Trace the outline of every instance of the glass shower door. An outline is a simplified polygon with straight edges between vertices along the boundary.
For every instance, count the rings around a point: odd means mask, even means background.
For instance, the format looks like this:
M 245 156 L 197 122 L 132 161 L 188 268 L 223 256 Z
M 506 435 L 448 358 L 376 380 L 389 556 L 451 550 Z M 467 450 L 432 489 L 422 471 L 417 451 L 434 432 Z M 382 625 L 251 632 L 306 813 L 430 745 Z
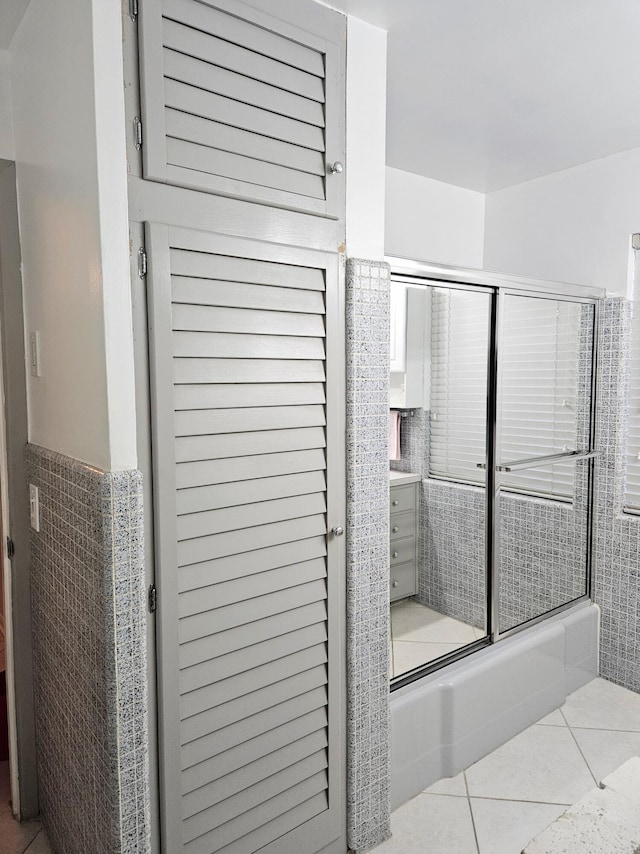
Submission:
M 504 292 L 500 294 L 496 428 L 496 485 L 494 573 L 494 633 L 499 636 L 589 593 L 590 496 L 593 460 L 593 397 L 595 302 Z

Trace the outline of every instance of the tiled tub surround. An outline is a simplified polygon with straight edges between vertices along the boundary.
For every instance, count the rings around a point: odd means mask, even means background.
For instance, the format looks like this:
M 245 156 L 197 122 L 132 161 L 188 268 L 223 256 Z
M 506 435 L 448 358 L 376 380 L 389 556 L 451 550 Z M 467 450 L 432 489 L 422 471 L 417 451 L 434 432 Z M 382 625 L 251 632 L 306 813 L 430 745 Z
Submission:
M 37 741 L 41 811 L 52 846 L 60 854 L 138 854 L 149 851 L 149 779 L 148 766 L 145 623 L 146 615 L 142 521 L 142 481 L 139 471 L 106 473 L 33 444 L 27 448 L 28 479 L 40 490 L 40 532 L 31 531 L 31 557 Z
M 389 266 L 350 258 L 347 263 L 346 309 L 347 351 L 347 782 L 347 817 L 348 845 L 355 851 L 361 851 L 386 839 L 390 832 L 389 653 L 389 567 L 388 420 L 389 330 Z
M 599 345 L 599 404 L 597 412 L 597 445 L 601 453 L 596 465 L 594 598 L 601 608 L 601 653 L 600 664 L 602 676 L 636 692 L 640 691 L 640 517 L 623 513 L 626 448 L 626 426 L 629 407 L 629 379 L 632 305 L 628 300 L 618 298 L 605 300 L 602 311 Z

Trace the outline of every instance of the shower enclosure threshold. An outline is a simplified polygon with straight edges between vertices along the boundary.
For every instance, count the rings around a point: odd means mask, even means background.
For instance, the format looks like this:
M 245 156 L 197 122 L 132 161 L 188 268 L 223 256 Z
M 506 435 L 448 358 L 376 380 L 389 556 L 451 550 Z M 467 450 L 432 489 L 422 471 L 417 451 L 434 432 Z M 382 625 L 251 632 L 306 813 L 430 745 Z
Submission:
M 394 692 L 390 698 L 392 775 L 391 788 L 392 809 L 396 808 L 441 778 L 455 775 L 564 703 L 567 696 L 596 677 L 598 672 L 599 607 L 589 602 L 582 602 L 495 645 L 480 650 Z

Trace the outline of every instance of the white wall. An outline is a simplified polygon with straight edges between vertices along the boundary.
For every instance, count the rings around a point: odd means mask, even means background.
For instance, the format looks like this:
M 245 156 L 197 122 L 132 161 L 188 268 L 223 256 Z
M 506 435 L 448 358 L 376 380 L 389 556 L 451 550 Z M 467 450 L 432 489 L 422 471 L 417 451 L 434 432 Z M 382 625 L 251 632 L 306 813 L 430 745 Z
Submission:
M 489 194 L 486 198 L 486 215 L 484 260 L 486 269 L 538 278 L 604 287 L 610 294 L 625 295 L 627 291 L 630 234 L 640 231 L 640 149 L 634 149 Z
M 391 167 L 386 168 L 386 203 L 385 254 L 464 267 L 483 268 L 483 259 L 485 200 L 484 194 L 410 173 Z
M 346 204 L 346 242 L 348 256 L 381 261 L 384 255 L 385 201 L 386 80 L 387 32 L 349 15 L 347 23 L 347 37 Z
M 11 101 L 10 78 L 10 59 L 8 51 L 0 49 L 0 159 L 14 160 L 13 120 Z
M 132 336 L 129 285 L 128 240 L 120 4 L 81 0 L 33 0 L 11 44 L 13 111 L 27 332 L 40 331 L 42 377 L 28 377 L 29 440 L 107 470 L 136 466 Z

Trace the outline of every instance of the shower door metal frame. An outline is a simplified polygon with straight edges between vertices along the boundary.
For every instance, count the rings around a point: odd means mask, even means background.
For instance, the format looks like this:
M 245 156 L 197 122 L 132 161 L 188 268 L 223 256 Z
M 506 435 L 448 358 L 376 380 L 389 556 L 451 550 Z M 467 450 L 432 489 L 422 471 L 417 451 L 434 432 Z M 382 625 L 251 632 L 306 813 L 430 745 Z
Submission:
M 484 638 L 468 644 L 432 663 L 428 663 L 391 680 L 391 691 L 396 690 L 476 651 L 522 631 L 591 598 L 592 570 L 594 459 L 598 453 L 595 447 L 595 419 L 598 365 L 598 337 L 600 304 L 605 295 L 605 290 L 567 283 L 552 282 L 414 261 L 393 256 L 384 258 L 390 264 L 392 281 L 428 287 L 439 287 L 485 293 L 491 297 L 487 368 L 486 461 L 478 466 L 486 468 L 485 491 L 485 534 L 486 634 Z M 500 627 L 500 562 L 499 509 L 502 486 L 500 475 L 507 463 L 500 463 L 500 397 L 502 366 L 500 347 L 503 324 L 505 296 L 517 296 L 593 305 L 593 334 L 589 424 L 589 448 L 582 452 L 566 453 L 567 458 L 584 459 L 588 469 L 587 496 L 587 536 L 585 560 L 585 590 L 584 594 L 504 631 Z

